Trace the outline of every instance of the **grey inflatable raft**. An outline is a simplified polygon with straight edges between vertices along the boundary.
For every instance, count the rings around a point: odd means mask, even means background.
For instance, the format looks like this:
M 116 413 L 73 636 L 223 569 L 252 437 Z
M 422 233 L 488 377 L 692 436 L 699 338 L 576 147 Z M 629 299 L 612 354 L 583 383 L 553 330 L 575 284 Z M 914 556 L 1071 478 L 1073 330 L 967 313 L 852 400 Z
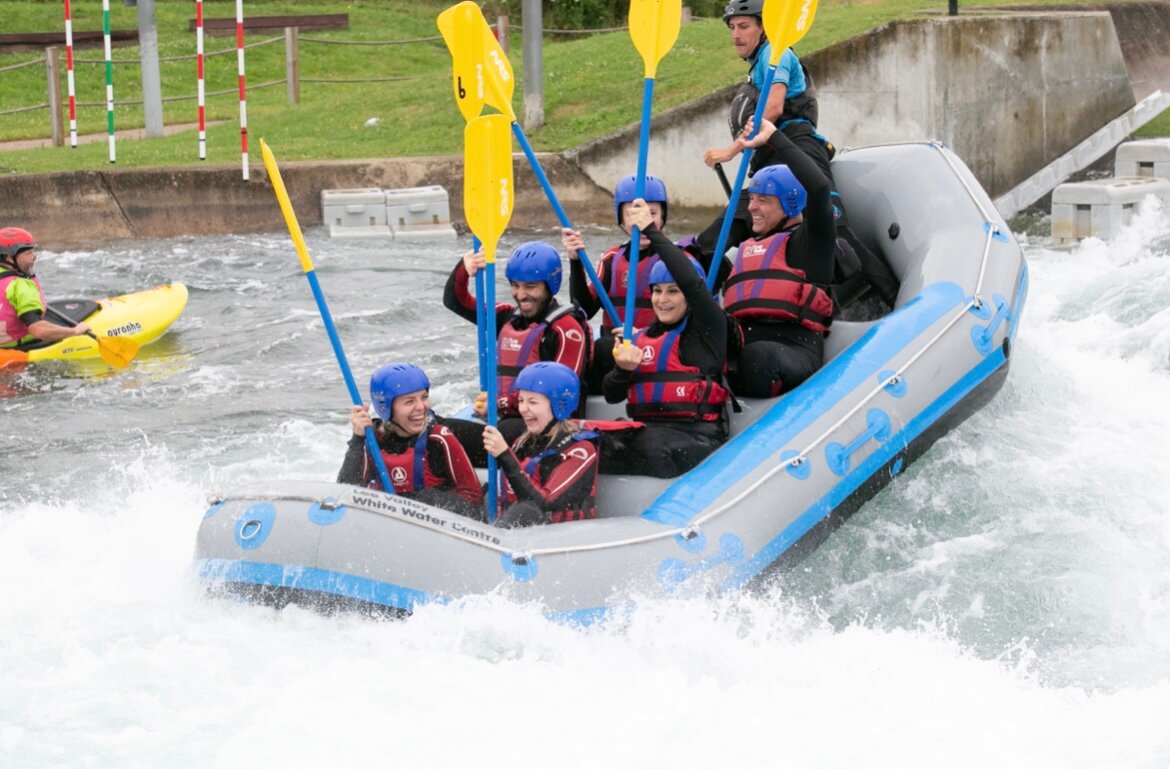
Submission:
M 834 162 L 835 177 L 857 235 L 885 256 L 902 283 L 894 311 L 873 321 L 835 321 L 827 342 L 827 365 L 802 386 L 778 399 L 744 402 L 727 444 L 692 471 L 676 479 L 601 476 L 598 495 L 599 519 L 506 531 L 400 497 L 356 487 L 320 482 L 268 481 L 233 490 L 212 502 L 197 533 L 196 572 L 210 588 L 280 605 L 292 600 L 322 605 L 355 605 L 406 613 L 422 603 L 502 590 L 520 600 L 542 602 L 550 616 L 588 622 L 633 595 L 670 595 L 682 590 L 737 590 L 808 551 L 940 437 L 988 401 L 1002 385 L 1027 286 L 1027 268 L 1018 245 L 973 175 L 952 152 L 933 142 L 870 147 L 841 153 Z

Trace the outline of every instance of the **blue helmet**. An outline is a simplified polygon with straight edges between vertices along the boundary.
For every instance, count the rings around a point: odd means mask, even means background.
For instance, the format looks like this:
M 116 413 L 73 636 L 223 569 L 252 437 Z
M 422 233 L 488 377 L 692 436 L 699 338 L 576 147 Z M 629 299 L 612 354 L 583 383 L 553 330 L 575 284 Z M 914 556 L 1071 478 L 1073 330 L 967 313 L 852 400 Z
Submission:
M 616 220 L 620 227 L 622 223 L 621 208 L 623 204 L 631 202 L 636 199 L 637 175 L 631 174 L 619 180 L 614 192 L 614 205 Z M 665 225 L 667 217 L 667 192 L 664 182 L 658 177 L 648 174 L 645 178 L 644 191 L 642 197 L 647 203 L 656 202 L 662 204 L 663 216 L 663 224 Z
M 377 415 L 384 421 L 390 421 L 392 404 L 395 398 L 401 395 L 430 389 L 430 382 L 425 373 L 416 365 L 408 363 L 392 363 L 384 365 L 375 371 L 370 380 L 370 396 Z
M 557 421 L 569 418 L 578 405 L 580 390 L 579 380 L 573 370 L 561 363 L 543 361 L 529 364 L 518 374 L 513 383 L 513 390 L 525 390 L 539 393 L 549 398 L 553 416 Z
M 648 282 L 650 286 L 661 283 L 668 283 L 677 282 L 670 272 L 664 261 L 659 261 L 651 269 Z M 688 257 L 691 264 L 701 279 L 706 280 L 706 275 L 704 269 L 694 257 Z
M 560 255 L 555 248 L 543 242 L 533 241 L 521 245 L 514 250 L 507 263 L 505 273 L 507 280 L 514 282 L 545 282 L 551 294 L 555 295 L 559 290 L 562 280 L 562 267 Z
M 791 217 L 801 213 L 805 207 L 807 199 L 805 188 L 786 165 L 780 164 L 765 167 L 754 174 L 749 189 L 749 193 L 774 196 L 778 198 L 782 209 L 787 216 Z

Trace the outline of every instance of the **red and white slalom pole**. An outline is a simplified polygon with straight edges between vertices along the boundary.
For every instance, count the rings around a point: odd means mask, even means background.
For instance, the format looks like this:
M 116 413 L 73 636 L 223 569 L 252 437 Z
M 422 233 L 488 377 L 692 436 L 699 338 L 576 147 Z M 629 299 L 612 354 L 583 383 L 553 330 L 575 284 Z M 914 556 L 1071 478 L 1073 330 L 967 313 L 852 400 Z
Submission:
M 67 79 L 68 102 L 70 133 L 70 147 L 77 148 L 76 96 L 75 89 L 72 22 L 71 17 L 71 5 L 70 0 L 64 0 L 66 47 Z
M 245 65 L 243 11 L 243 0 L 236 0 L 236 21 L 238 72 L 239 82 L 239 107 L 241 138 L 243 180 L 249 180 L 248 145 L 245 86 Z
M 196 44 L 197 78 L 198 149 L 198 156 L 201 161 L 206 159 L 205 93 L 204 48 L 203 0 L 195 0 L 196 8 Z

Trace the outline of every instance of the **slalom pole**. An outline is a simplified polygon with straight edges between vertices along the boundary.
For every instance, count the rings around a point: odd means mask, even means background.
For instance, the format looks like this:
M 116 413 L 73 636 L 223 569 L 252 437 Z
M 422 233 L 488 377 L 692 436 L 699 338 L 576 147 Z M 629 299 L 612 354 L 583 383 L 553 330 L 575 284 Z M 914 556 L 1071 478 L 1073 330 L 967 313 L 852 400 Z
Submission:
M 115 127 L 113 92 L 113 74 L 110 23 L 110 9 L 109 0 L 103 0 L 103 30 L 105 61 L 107 121 L 108 133 L 109 163 L 116 163 Z
M 243 11 L 243 0 L 236 0 L 236 24 L 237 52 L 239 87 L 239 108 L 241 139 L 242 165 L 242 176 L 245 181 L 249 180 L 248 145 L 247 122 L 245 87 L 245 65 Z
M 262 159 L 306 278 L 309 284 L 340 368 L 353 405 L 363 406 L 362 399 L 344 352 L 341 341 L 316 274 L 299 224 L 292 206 L 275 158 L 265 142 L 261 139 L 261 151 Z M 389 477 L 373 427 L 366 427 L 365 432 L 365 443 L 384 491 L 390 494 L 396 493 Z
M 204 46 L 203 0 L 195 0 L 196 10 L 196 50 L 197 72 L 197 107 L 198 129 L 198 156 L 201 161 L 206 159 L 205 91 Z
M 64 0 L 66 47 L 66 61 L 70 135 L 70 147 L 76 149 L 77 143 L 76 97 L 75 86 L 73 44 L 73 38 L 71 14 L 71 0 Z

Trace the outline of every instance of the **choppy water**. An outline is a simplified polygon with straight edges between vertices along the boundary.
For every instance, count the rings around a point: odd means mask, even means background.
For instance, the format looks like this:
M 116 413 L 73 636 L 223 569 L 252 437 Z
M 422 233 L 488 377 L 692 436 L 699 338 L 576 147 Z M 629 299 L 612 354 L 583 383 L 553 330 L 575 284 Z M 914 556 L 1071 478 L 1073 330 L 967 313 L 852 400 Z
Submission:
M 45 365 L 0 380 L 0 767 L 471 766 L 625 766 L 1170 767 L 1170 217 L 1170 211 L 1151 208 L 1118 241 L 1053 251 L 1042 237 L 1027 240 L 1032 288 L 1007 384 L 992 404 L 945 438 L 793 572 L 764 594 L 643 605 L 611 625 L 580 630 L 546 622 L 538 609 L 490 597 L 423 609 L 407 622 L 383 622 L 206 600 L 188 572 L 207 493 L 267 477 L 332 479 L 345 449 L 348 399 L 288 238 L 276 236 L 134 242 L 90 252 L 42 253 L 40 271 L 52 296 L 110 294 L 179 279 L 192 289 L 189 307 L 170 335 L 144 350 L 126 373 Z M 309 232 L 309 246 L 359 381 L 388 359 L 416 359 L 431 373 L 438 410 L 454 411 L 476 390 L 473 328 L 441 308 L 441 288 L 458 252 L 450 242 L 421 247 L 330 240 Z

